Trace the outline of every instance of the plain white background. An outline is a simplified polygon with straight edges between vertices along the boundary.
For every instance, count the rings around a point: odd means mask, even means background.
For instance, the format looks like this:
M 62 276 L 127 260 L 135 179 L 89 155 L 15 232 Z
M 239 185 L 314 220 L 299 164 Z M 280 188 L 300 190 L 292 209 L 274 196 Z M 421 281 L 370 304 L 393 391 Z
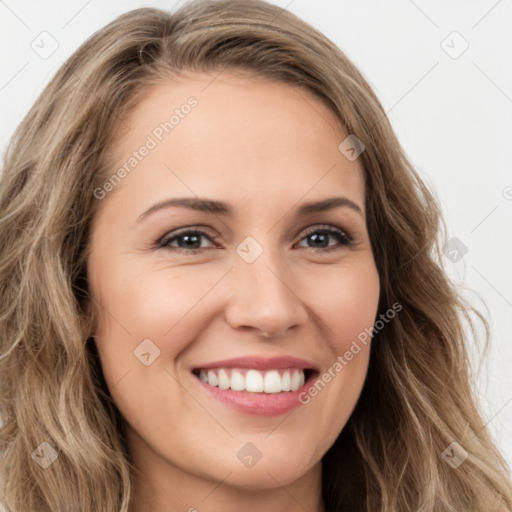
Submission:
M 489 429 L 512 467 L 512 456 L 512 115 L 512 0 L 449 1 L 401 0 L 352 2 L 329 0 L 273 0 L 276 4 L 295 13 L 325 33 L 355 62 L 380 98 L 407 153 L 424 179 L 434 190 L 441 202 L 449 236 L 459 239 L 458 252 L 446 252 L 446 266 L 453 280 L 475 292 L 464 293 L 476 307 L 487 305 L 492 331 L 492 343 L 489 356 L 477 378 L 477 392 Z M 59 66 L 88 36 L 123 12 L 143 5 L 173 10 L 184 1 L 82 0 L 33 2 L 29 1 L 0 0 L 0 40 L 2 51 L 0 71 L 0 141 L 2 153 L 13 131 Z M 478 369 L 478 352 L 473 350 L 474 370 Z M 463 256 L 460 242 L 468 249 Z

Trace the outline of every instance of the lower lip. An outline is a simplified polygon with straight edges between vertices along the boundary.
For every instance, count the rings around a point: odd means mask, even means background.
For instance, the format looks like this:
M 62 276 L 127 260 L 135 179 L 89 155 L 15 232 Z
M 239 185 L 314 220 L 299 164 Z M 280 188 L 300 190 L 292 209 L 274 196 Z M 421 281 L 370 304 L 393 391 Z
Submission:
M 194 379 L 212 396 L 221 402 L 244 413 L 261 416 L 274 416 L 286 413 L 304 404 L 299 401 L 299 397 L 304 391 L 310 387 L 314 377 L 309 378 L 302 387 L 295 391 L 282 392 L 278 393 L 266 393 L 262 392 L 258 393 L 243 391 L 234 391 L 230 389 L 221 389 L 203 382 L 197 376 L 193 375 Z

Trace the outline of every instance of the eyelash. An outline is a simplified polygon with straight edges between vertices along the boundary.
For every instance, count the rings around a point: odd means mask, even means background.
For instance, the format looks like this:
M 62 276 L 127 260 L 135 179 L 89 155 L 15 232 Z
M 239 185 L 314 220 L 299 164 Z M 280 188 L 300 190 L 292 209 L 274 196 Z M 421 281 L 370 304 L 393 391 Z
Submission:
M 204 235 L 213 242 L 217 239 L 216 238 L 201 230 L 194 227 L 190 227 L 176 233 L 167 234 L 157 242 L 157 248 L 164 248 L 172 251 L 185 252 L 189 254 L 197 254 L 211 248 L 199 248 L 189 249 L 178 247 L 172 247 L 168 244 L 186 235 Z M 318 248 L 317 251 L 322 252 L 328 252 L 342 249 L 353 244 L 353 238 L 341 229 L 330 226 L 326 226 L 320 225 L 308 230 L 300 240 L 301 241 L 311 235 L 320 232 L 325 234 L 337 237 L 341 245 L 325 248 Z M 313 247 L 305 248 L 315 250 Z

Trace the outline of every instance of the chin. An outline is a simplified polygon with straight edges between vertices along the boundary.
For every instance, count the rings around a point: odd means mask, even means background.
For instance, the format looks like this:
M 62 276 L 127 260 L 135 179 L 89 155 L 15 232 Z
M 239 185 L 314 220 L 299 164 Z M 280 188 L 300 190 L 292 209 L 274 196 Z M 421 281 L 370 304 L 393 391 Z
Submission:
M 271 454 L 262 453 L 261 458 L 251 466 L 246 466 L 236 458 L 234 462 L 231 459 L 227 461 L 222 471 L 222 476 L 221 480 L 229 474 L 226 479 L 226 483 L 232 486 L 247 489 L 270 489 L 288 485 L 298 480 L 314 467 L 315 464 L 304 458 L 304 452 L 296 448 L 289 453 L 284 453 L 276 450 Z M 214 475 L 214 479 L 219 479 L 219 475 Z

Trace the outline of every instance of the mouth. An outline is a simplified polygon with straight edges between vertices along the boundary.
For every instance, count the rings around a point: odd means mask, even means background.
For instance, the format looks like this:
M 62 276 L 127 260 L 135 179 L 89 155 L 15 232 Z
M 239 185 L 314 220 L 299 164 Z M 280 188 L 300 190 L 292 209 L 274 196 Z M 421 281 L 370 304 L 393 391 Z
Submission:
M 290 393 L 298 391 L 318 375 L 318 371 L 312 368 L 300 368 L 296 367 L 280 368 L 274 368 L 263 370 L 252 368 L 242 368 L 230 367 L 228 368 L 219 367 L 215 368 L 194 368 L 191 373 L 206 385 L 223 390 L 229 390 L 240 392 L 260 394 L 262 393 L 267 394 Z
M 319 368 L 311 361 L 287 355 L 268 357 L 255 354 L 198 364 L 189 368 L 192 377 L 208 398 L 218 402 L 239 413 L 264 417 L 281 415 L 306 404 L 301 397 L 316 378 L 320 375 Z

